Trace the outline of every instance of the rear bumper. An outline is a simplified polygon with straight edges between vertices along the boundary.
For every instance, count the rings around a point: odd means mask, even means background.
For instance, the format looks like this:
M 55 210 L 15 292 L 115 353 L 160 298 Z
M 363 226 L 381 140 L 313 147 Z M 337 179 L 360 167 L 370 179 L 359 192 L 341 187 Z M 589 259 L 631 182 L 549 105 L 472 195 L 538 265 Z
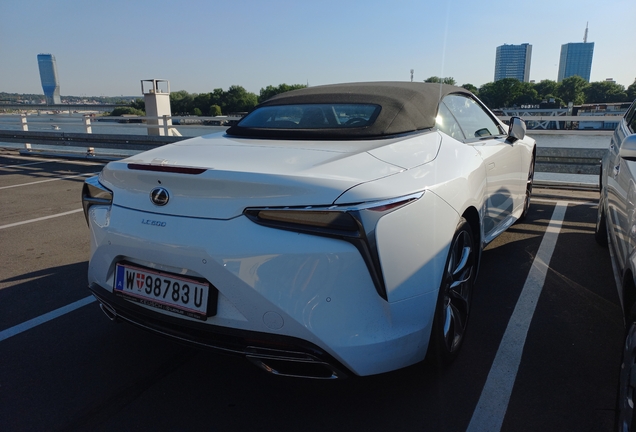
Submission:
M 288 336 L 221 327 L 172 317 L 140 306 L 115 295 L 93 282 L 88 288 L 100 303 L 105 313 L 110 319 L 125 321 L 138 327 L 184 343 L 213 350 L 220 353 L 242 356 L 268 372 L 279 375 L 323 379 L 343 378 L 354 374 L 337 360 L 320 348 L 304 340 Z
M 272 349 L 276 360 L 291 358 L 290 362 L 327 363 L 337 376 L 350 373 L 362 376 L 382 373 L 411 365 L 423 359 L 427 349 L 439 284 L 438 263 L 445 260 L 446 251 L 429 232 L 439 232 L 440 223 L 435 225 L 435 230 L 423 229 L 415 233 L 416 243 L 407 217 L 420 217 L 427 206 L 419 202 L 407 207 L 408 212 L 396 211 L 382 218 L 377 235 L 385 246 L 380 255 L 391 290 L 388 302 L 379 296 L 359 251 L 350 243 L 342 240 L 263 227 L 243 217 L 226 220 L 197 219 L 163 215 L 152 215 L 114 205 L 109 207 L 92 206 L 89 212 L 92 251 L 88 272 L 88 281 L 96 297 L 122 319 L 170 337 L 225 352 L 240 354 L 258 363 L 260 358 L 269 358 Z M 204 279 L 218 290 L 216 313 L 204 321 L 130 302 L 113 295 L 116 265 L 123 261 L 165 273 Z M 162 221 L 162 227 L 152 226 L 143 222 L 149 218 Z M 411 250 L 413 245 L 430 245 L 416 253 Z M 283 374 L 300 375 L 295 372 L 279 372 Z

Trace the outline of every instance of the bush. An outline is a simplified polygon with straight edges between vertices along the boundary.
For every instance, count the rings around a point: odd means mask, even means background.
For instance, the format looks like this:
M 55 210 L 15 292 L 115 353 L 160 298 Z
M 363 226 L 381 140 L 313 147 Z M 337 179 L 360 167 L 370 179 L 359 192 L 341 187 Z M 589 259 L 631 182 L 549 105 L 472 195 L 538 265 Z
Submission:
M 222 115 L 222 111 L 220 106 L 218 105 L 212 105 L 210 108 L 210 116 L 217 117 L 215 116 L 220 116 Z
M 130 107 L 117 107 L 110 113 L 110 117 L 111 116 L 134 115 L 145 116 L 145 112 L 139 109 L 134 108 Z

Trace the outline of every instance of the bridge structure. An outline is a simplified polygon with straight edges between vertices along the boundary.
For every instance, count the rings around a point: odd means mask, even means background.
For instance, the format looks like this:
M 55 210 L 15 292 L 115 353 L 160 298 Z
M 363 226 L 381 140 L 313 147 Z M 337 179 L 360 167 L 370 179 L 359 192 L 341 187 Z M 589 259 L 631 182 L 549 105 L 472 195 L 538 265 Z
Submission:
M 0 110 L 23 111 L 39 111 L 37 112 L 47 111 L 64 112 L 68 110 L 69 114 L 73 112 L 90 111 L 102 112 L 111 111 L 116 108 L 123 106 L 116 104 L 52 104 L 48 105 L 44 104 L 27 104 L 5 103 L 0 103 Z

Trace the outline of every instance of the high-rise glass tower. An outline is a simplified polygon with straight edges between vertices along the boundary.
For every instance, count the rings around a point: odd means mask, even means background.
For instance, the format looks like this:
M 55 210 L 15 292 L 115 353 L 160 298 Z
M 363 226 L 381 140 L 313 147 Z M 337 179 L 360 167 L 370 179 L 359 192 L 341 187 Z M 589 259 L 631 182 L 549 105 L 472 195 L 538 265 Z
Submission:
M 38 54 L 37 57 L 41 81 L 44 93 L 46 97 L 47 104 L 59 104 L 61 103 L 59 82 L 58 77 L 55 57 L 50 54 Z
M 506 78 L 515 78 L 523 82 L 529 82 L 532 49 L 532 45 L 525 43 L 520 45 L 509 45 L 505 44 L 496 48 L 495 74 L 494 79 L 496 81 Z
M 590 81 L 591 68 L 594 48 L 594 42 L 584 42 L 582 43 L 571 43 L 563 44 L 561 48 L 560 60 L 559 64 L 558 77 L 557 81 L 560 82 L 564 79 L 577 74 L 588 82 Z

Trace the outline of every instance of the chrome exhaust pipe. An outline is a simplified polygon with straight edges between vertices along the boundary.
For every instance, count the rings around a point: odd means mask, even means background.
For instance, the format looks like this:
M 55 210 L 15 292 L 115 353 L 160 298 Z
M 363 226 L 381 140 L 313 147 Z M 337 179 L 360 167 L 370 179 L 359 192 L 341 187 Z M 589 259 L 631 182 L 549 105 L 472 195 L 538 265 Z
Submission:
M 332 380 L 342 378 L 331 366 L 325 363 L 291 361 L 287 359 L 259 358 L 248 355 L 247 359 L 263 370 L 274 375 L 285 376 L 297 378 L 302 378 L 328 380 Z
M 110 306 L 106 304 L 100 302 L 99 306 L 103 313 L 107 316 L 109 320 L 113 321 L 117 321 L 117 314 L 115 310 Z
M 309 354 L 289 351 L 248 347 L 246 357 L 251 362 L 267 372 L 275 375 L 301 378 L 320 379 L 332 380 L 344 378 L 347 376 L 330 364 L 319 359 Z

